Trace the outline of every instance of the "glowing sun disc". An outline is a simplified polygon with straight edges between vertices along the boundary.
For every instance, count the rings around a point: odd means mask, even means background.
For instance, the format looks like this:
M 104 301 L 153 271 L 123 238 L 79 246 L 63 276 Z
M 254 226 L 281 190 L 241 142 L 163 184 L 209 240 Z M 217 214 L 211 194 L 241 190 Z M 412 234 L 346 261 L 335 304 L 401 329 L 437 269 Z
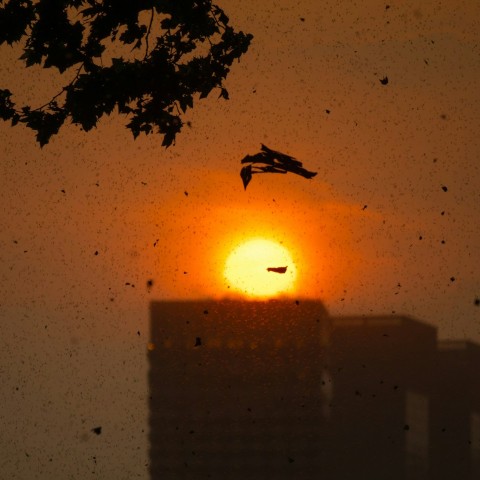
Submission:
M 228 257 L 225 264 L 224 275 L 230 287 L 236 291 L 252 297 L 271 297 L 283 293 L 291 292 L 295 286 L 296 274 L 296 267 L 287 249 L 275 242 L 263 239 L 253 239 L 242 244 L 234 249 Z M 285 273 L 279 273 L 278 268 L 281 272 L 287 266 Z

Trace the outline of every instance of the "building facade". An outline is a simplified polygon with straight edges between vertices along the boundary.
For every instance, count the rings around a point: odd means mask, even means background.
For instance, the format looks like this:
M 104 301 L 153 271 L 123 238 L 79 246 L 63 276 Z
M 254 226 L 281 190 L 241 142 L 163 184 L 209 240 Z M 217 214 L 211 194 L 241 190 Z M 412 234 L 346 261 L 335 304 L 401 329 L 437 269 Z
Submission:
M 151 342 L 149 350 L 150 414 L 150 470 L 152 479 L 290 479 L 309 480 L 388 479 L 409 480 L 455 478 L 474 479 L 479 465 L 480 419 L 478 404 L 479 347 L 472 343 L 462 349 L 452 349 L 437 342 L 435 327 L 404 316 L 381 316 L 331 317 L 320 301 L 206 301 L 151 302 Z M 447 440 L 441 425 L 456 425 L 457 436 Z M 465 476 L 444 476 L 459 467 Z M 452 450 L 453 439 L 461 439 L 460 446 Z M 455 392 L 461 392 L 464 402 L 455 397 Z

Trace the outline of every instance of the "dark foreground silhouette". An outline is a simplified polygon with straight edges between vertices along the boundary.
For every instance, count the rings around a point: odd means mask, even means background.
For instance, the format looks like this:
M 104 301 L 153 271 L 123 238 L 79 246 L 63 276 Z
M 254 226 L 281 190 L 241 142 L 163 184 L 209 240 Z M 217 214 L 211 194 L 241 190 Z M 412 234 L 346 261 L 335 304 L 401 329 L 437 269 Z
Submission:
M 296 174 L 308 179 L 313 178 L 318 173 L 306 170 L 301 162 L 291 156 L 271 149 L 261 143 L 261 151 L 253 155 L 247 155 L 241 160 L 241 164 L 246 164 L 242 167 L 240 175 L 243 181 L 244 189 L 246 189 L 252 178 L 252 174 L 263 173 L 278 173 L 285 174 L 289 172 Z
M 150 372 L 150 470 L 152 479 L 289 479 L 302 480 L 325 479 L 405 480 L 410 479 L 480 479 L 480 346 L 467 342 L 438 342 L 435 328 L 404 316 L 330 317 L 320 301 L 281 301 L 259 302 L 223 301 L 194 301 L 189 302 L 152 302 L 151 307 L 151 341 L 155 348 L 149 352 Z

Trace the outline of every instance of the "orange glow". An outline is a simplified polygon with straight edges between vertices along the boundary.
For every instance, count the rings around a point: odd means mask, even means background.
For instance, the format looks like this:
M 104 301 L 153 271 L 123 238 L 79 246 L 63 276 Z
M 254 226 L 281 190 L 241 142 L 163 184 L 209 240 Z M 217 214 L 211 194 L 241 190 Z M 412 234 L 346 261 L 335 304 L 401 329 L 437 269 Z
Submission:
M 224 276 L 231 288 L 235 291 L 246 295 L 250 297 L 265 298 L 292 292 L 295 286 L 297 273 L 296 267 L 288 250 L 278 243 L 260 238 L 257 238 L 246 242 L 237 247 L 231 252 L 226 261 L 224 271 Z M 270 269 L 276 269 L 286 267 L 284 274 Z

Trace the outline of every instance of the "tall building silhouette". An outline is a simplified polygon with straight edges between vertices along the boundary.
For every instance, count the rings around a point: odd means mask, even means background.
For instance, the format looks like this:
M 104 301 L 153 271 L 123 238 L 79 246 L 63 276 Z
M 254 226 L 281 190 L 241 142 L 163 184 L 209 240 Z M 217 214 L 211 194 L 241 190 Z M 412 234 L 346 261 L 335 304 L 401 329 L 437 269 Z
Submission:
M 404 316 L 379 316 L 331 317 L 320 301 L 202 301 L 151 302 L 150 397 L 150 470 L 152 480 L 169 479 L 331 479 L 402 480 L 460 478 L 473 479 L 478 470 L 480 454 L 479 364 L 480 347 L 470 343 L 460 347 L 444 342 L 437 345 L 436 330 L 431 326 Z M 463 472 L 461 476 L 449 474 L 457 468 Z
M 335 459 L 328 478 L 394 479 L 425 480 L 429 474 L 429 399 L 432 389 L 432 370 L 436 344 L 436 330 L 430 326 L 402 316 L 366 317 L 333 318 L 329 347 L 332 363 L 334 389 L 331 430 L 335 433 L 335 441 L 331 443 Z M 338 456 L 349 460 L 341 463 Z
M 435 368 L 437 381 L 435 393 L 432 397 L 431 457 L 432 463 L 432 478 L 443 480 L 457 478 L 472 480 L 480 478 L 480 346 L 472 342 L 458 341 L 440 341 Z

